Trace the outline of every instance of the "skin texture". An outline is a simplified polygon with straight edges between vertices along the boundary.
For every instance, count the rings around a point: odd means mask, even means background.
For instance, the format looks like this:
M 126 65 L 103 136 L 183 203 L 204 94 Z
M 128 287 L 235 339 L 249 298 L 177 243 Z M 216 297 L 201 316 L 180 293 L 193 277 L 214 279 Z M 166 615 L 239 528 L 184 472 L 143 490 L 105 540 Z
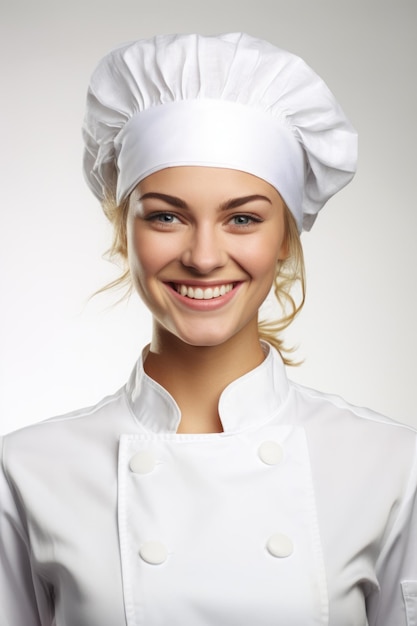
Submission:
M 128 224 L 129 260 L 134 283 L 141 297 L 152 313 L 154 321 L 152 342 L 145 364 L 146 372 L 169 391 L 180 406 L 182 417 L 179 432 L 210 432 L 222 430 L 217 408 L 220 393 L 230 382 L 259 365 L 264 357 L 259 342 L 257 324 L 258 310 L 271 288 L 278 259 L 285 258 L 286 248 L 283 201 L 277 191 L 265 181 L 241 171 L 206 167 L 175 167 L 159 171 L 142 180 L 130 196 Z M 199 294 L 214 295 L 203 290 L 209 287 L 213 290 L 227 284 L 228 293 L 220 297 L 205 299 L 190 298 L 178 293 L 182 285 L 202 290 Z

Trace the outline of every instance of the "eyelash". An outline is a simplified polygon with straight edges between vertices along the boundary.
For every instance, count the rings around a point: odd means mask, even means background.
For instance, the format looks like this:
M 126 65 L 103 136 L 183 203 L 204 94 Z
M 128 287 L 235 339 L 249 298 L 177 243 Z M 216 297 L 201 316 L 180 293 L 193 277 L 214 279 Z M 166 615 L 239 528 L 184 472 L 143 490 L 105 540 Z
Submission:
M 174 223 L 173 221 L 166 221 L 160 218 L 173 218 L 178 220 L 179 222 L 179 218 L 172 213 L 168 212 L 158 212 L 160 213 L 155 213 L 148 216 L 145 219 L 150 222 L 159 222 L 164 225 L 170 225 Z
M 255 223 L 261 223 L 263 220 L 260 218 L 252 215 L 244 214 L 238 214 L 232 216 L 229 221 L 236 220 L 243 218 L 245 220 L 247 220 L 246 223 L 240 223 L 234 222 L 234 226 L 241 228 L 249 227 Z
M 260 223 L 264 220 L 256 216 L 249 214 L 239 214 L 233 215 L 228 219 L 228 223 L 231 223 L 232 226 L 239 229 L 243 229 L 251 227 L 254 224 Z M 157 223 L 162 226 L 170 226 L 177 223 L 181 223 L 181 219 L 173 213 L 162 211 L 163 212 L 154 213 L 147 216 L 145 220 L 152 223 Z M 240 219 L 245 220 L 245 223 L 239 223 L 235 221 Z

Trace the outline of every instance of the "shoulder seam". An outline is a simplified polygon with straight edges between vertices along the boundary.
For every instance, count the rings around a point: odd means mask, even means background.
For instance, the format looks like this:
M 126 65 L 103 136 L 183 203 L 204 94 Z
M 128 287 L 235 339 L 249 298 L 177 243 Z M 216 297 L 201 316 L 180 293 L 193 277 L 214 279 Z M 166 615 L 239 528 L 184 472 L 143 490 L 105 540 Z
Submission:
M 74 420 L 89 416 L 100 409 L 115 402 L 123 395 L 123 391 L 124 387 L 123 387 L 113 394 L 104 398 L 94 405 L 73 411 L 49 418 L 37 423 L 42 424 L 51 423 L 69 420 Z
M 313 389 L 292 381 L 290 381 L 290 385 L 297 391 L 304 395 L 318 400 L 322 400 L 338 408 L 349 411 L 358 418 L 382 424 L 407 430 L 417 435 L 417 429 L 411 425 L 400 422 L 386 416 L 366 407 L 363 407 L 352 404 L 335 394 L 330 394 Z

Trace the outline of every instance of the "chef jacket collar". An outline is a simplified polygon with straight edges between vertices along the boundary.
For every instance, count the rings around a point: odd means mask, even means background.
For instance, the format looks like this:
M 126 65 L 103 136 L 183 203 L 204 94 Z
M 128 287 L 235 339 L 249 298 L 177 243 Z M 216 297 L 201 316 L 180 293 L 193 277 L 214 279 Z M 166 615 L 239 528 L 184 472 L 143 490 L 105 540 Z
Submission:
M 234 381 L 225 388 L 220 397 L 219 404 L 219 413 L 224 433 L 231 433 L 253 427 L 272 418 L 281 408 L 289 393 L 289 386 L 283 362 L 278 352 L 269 344 L 262 342 L 265 359 L 259 366 Z M 127 395 L 135 417 L 146 430 L 156 433 L 176 433 L 181 417 L 180 409 L 171 395 L 160 385 L 146 374 L 143 365 L 150 346 L 146 346 L 126 386 Z

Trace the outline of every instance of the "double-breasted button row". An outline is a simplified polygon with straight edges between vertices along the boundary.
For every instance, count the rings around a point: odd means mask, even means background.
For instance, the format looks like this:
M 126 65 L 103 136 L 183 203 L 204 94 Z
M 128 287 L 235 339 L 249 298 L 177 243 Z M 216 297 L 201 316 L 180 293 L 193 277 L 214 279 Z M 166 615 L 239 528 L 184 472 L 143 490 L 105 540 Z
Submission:
M 277 558 L 284 558 L 288 557 L 292 554 L 294 549 L 292 540 L 284 534 L 280 533 L 274 533 L 268 540 L 266 544 L 266 548 L 270 555 Z M 258 455 L 261 461 L 267 465 L 274 466 L 280 464 L 284 458 L 284 451 L 281 445 L 275 441 L 268 440 L 261 443 L 258 449 Z
M 140 451 L 131 458 L 129 464 L 130 469 L 133 473 L 140 474 L 145 474 L 150 473 L 155 469 L 157 462 L 157 457 L 152 451 Z M 268 465 L 278 465 L 283 460 L 284 454 L 282 447 L 280 444 L 274 441 L 264 441 L 258 448 L 258 456 L 262 462 Z
M 145 562 L 152 565 L 161 565 L 168 559 L 168 549 L 162 542 L 156 541 L 148 541 L 143 543 L 139 550 L 139 556 Z M 286 535 L 281 533 L 275 533 L 266 542 L 266 549 L 271 556 L 278 558 L 285 558 L 290 556 L 293 552 L 294 548 L 292 540 Z M 260 444 L 257 451 L 259 459 L 268 466 L 275 466 L 281 463 L 284 457 L 284 452 L 282 447 L 278 442 L 267 440 Z M 129 466 L 131 471 L 136 474 L 142 475 L 150 473 L 154 470 L 157 464 L 157 458 L 153 451 L 139 451 L 130 459 Z
M 139 548 L 139 555 L 141 559 L 150 565 L 161 565 L 168 559 L 168 550 L 166 546 L 159 541 L 147 541 Z M 271 556 L 282 559 L 291 556 L 294 550 L 293 544 L 290 538 L 280 533 L 276 533 L 267 540 L 266 548 Z
M 143 543 L 139 550 L 139 555 L 142 560 L 151 565 L 161 565 L 168 559 L 168 549 L 162 542 L 156 541 L 149 541 L 144 543 Z M 277 558 L 285 558 L 290 556 L 293 552 L 294 548 L 292 540 L 287 536 L 281 533 L 274 533 L 268 540 L 266 544 L 266 548 L 270 555 Z

